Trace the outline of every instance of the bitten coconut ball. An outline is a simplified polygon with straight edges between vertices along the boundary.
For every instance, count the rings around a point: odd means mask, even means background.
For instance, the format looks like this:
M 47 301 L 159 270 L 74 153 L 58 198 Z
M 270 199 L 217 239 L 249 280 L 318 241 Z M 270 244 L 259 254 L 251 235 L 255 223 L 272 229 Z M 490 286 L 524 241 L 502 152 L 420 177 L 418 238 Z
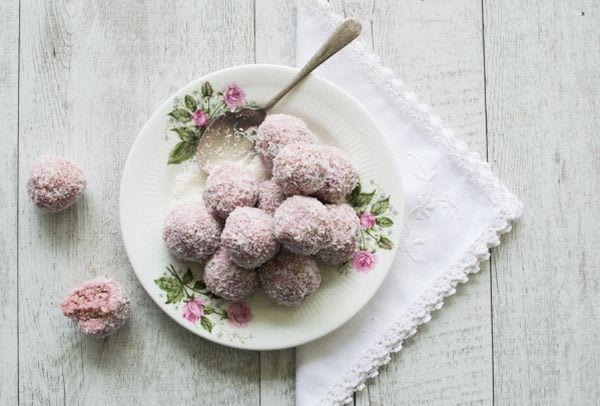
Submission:
M 331 241 L 331 223 L 328 218 L 329 214 L 325 206 L 315 198 L 303 196 L 292 196 L 284 201 L 275 212 L 274 216 L 275 222 L 275 234 L 279 241 L 289 250 L 295 253 L 306 255 L 312 255 L 321 249 L 329 245 Z
M 225 219 L 235 208 L 247 206 L 251 207 L 255 205 L 258 197 L 258 183 L 255 178 L 249 170 L 238 164 L 233 162 L 226 162 L 214 168 L 207 180 L 203 193 L 204 200 L 208 209 L 213 212 L 222 219 Z
M 323 201 L 330 203 L 337 203 L 343 201 L 348 194 L 355 188 L 359 180 L 358 174 L 351 163 L 350 158 L 341 150 L 335 147 L 325 146 L 322 149 L 328 163 L 323 187 L 314 194 Z
M 72 291 L 61 303 L 61 309 L 64 315 L 75 321 L 82 332 L 88 335 L 99 338 L 107 336 L 113 333 L 125 323 L 130 313 L 129 298 L 116 280 L 108 278 L 98 278 L 84 283 Z
M 265 211 L 270 214 L 274 213 L 277 207 L 279 207 L 286 198 L 282 190 L 277 183 L 272 180 L 267 180 L 260 183 L 258 189 L 258 200 L 257 207 Z
M 55 155 L 43 155 L 35 161 L 31 175 L 28 180 L 27 187 L 29 195 L 35 205 L 39 208 L 46 212 L 57 212 L 66 209 L 77 201 L 85 187 L 86 181 L 83 173 L 81 169 L 73 163 L 63 157 Z
M 255 140 L 255 149 L 261 157 L 268 170 L 272 169 L 274 159 L 282 147 L 292 144 L 299 143 L 309 144 L 316 143 L 316 138 L 301 119 L 285 114 L 273 114 L 268 116 L 258 128 Z
M 326 176 L 329 164 L 321 146 L 308 144 L 292 144 L 284 147 L 275 158 L 273 169 L 273 179 L 281 188 L 286 195 L 311 195 L 323 188 L 325 184 Z
M 221 237 L 221 243 L 232 262 L 241 267 L 251 269 L 259 266 L 273 257 L 277 252 L 279 248 L 279 244 L 275 236 L 274 222 L 273 217 L 261 209 L 248 207 L 241 207 L 235 209 L 229 216 L 226 221 Z
M 353 208 L 345 203 L 340 205 L 326 205 L 329 215 L 329 220 L 331 224 L 332 234 L 332 238 L 330 243 L 327 247 L 320 250 L 317 254 L 317 258 L 325 264 L 337 266 L 345 263 L 350 260 L 355 250 L 358 237 L 359 225 L 359 220 Z
M 299 255 L 289 252 L 281 251 L 278 255 L 261 267 L 258 273 L 262 286 L 266 294 L 277 304 L 287 306 L 295 306 L 299 305 L 319 288 L 321 281 L 321 275 L 318 266 L 313 258 Z
M 184 261 L 203 262 L 216 251 L 220 243 L 221 226 L 217 220 L 212 216 L 208 212 L 200 203 L 194 203 L 190 202 L 181 204 L 171 211 L 164 221 L 163 230 L 163 240 L 166 246 L 173 255 L 177 258 Z
M 243 299 L 252 293 L 259 286 L 259 280 L 256 271 L 239 267 L 232 262 L 224 249 L 219 249 L 210 259 L 206 264 L 204 271 L 203 279 L 208 289 L 214 294 L 226 300 L 233 301 L 238 301 Z

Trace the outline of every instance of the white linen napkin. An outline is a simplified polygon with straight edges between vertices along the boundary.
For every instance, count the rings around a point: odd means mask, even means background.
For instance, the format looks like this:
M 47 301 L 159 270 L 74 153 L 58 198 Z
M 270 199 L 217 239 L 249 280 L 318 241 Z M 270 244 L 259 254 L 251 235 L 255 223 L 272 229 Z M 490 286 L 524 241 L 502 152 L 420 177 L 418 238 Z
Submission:
M 405 226 L 400 247 L 387 279 L 367 306 L 341 328 L 316 341 L 296 349 L 296 404 L 300 406 L 311 405 L 335 405 L 350 402 L 354 391 L 362 389 L 367 378 L 377 375 L 379 367 L 390 360 L 390 354 L 401 349 L 402 341 L 415 333 L 418 326 L 430 320 L 430 312 L 442 306 L 444 298 L 455 293 L 456 284 L 466 282 L 469 274 L 479 271 L 479 262 L 489 258 L 488 248 L 499 245 L 499 235 L 511 230 L 510 222 L 520 216 L 522 205 L 516 197 L 505 188 L 491 172 L 488 164 L 484 162 L 461 141 L 408 90 L 392 71 L 382 66 L 379 60 L 364 43 L 356 41 L 317 70 L 317 74 L 337 84 L 358 99 L 380 125 L 393 145 L 405 190 Z M 300 67 L 323 42 L 342 18 L 331 11 L 329 5 L 324 0 L 299 0 L 297 18 L 297 63 Z

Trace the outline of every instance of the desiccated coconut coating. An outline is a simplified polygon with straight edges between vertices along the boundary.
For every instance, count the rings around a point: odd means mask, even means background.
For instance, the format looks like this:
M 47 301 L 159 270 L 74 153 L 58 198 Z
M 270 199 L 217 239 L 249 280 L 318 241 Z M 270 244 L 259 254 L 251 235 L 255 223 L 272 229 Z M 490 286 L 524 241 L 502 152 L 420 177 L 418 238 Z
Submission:
M 163 240 L 166 246 L 173 255 L 181 260 L 187 261 L 202 262 L 215 252 L 219 246 L 220 242 L 221 226 L 215 218 L 209 214 L 207 210 L 199 203 L 190 202 L 181 204 L 171 211 L 164 221 L 163 230 Z
M 233 262 L 240 267 L 251 269 L 259 266 L 273 257 L 277 252 L 279 248 L 279 244 L 275 236 L 274 223 L 273 217 L 261 209 L 248 207 L 241 207 L 235 209 L 229 216 L 226 221 L 221 237 L 221 244 Z
M 318 266 L 313 258 L 299 255 L 285 251 L 281 251 L 278 255 L 261 267 L 258 273 L 262 287 L 267 295 L 279 305 L 294 306 L 301 304 L 306 298 L 312 294 L 319 288 L 321 281 L 321 275 Z
M 279 241 L 289 250 L 295 253 L 306 255 L 312 255 L 321 249 L 329 245 L 331 241 L 331 224 L 328 219 L 329 213 L 323 204 L 315 198 L 303 196 L 292 196 L 284 201 L 277 209 L 274 214 L 275 224 L 275 234 Z
M 129 298 L 116 280 L 108 278 L 99 278 L 85 282 L 70 293 L 61 303 L 61 309 L 64 315 L 77 323 L 80 330 L 85 334 L 99 338 L 107 336 L 113 333 L 122 326 L 129 316 Z
M 315 193 L 316 196 L 327 203 L 336 203 L 344 200 L 347 195 L 351 192 L 358 183 L 359 177 L 351 162 L 349 157 L 342 151 L 336 147 L 328 146 L 323 146 L 322 149 L 328 163 L 323 187 Z
M 214 294 L 226 300 L 233 301 L 238 301 L 244 298 L 253 292 L 259 286 L 259 280 L 256 271 L 242 268 L 234 264 L 226 253 L 224 249 L 219 249 L 209 260 L 205 265 L 203 279 L 208 289 Z
M 249 170 L 238 164 L 231 162 L 226 162 L 214 168 L 207 180 L 203 193 L 203 198 L 208 209 L 224 220 L 236 207 L 253 206 L 256 204 L 258 193 L 257 189 L 258 183 L 255 178 Z
M 294 195 L 310 195 L 320 190 L 324 186 L 329 163 L 321 146 L 309 144 L 294 144 L 283 147 L 274 160 L 273 173 L 273 179 L 282 189 L 285 194 L 289 196 Z
M 36 206 L 46 212 L 57 212 L 65 209 L 73 204 L 77 201 L 85 187 L 86 181 L 82 170 L 70 161 L 60 156 L 54 155 L 43 155 L 34 162 L 33 169 L 27 183 L 28 194 Z
M 272 180 L 267 180 L 260 183 L 258 187 L 258 200 L 257 207 L 265 211 L 270 214 L 274 213 L 277 207 L 285 200 L 285 196 L 282 190 L 277 183 Z
M 359 220 L 353 208 L 347 204 L 339 205 L 326 205 L 329 215 L 329 220 L 331 224 L 332 234 L 331 244 L 317 252 L 317 258 L 324 263 L 330 265 L 341 265 L 350 260 L 355 250 L 358 237 L 359 224 Z
M 301 119 L 285 114 L 272 114 L 267 116 L 263 122 L 258 128 L 255 140 L 255 149 L 261 157 L 268 170 L 272 169 L 274 159 L 282 147 L 289 144 L 300 143 L 311 144 L 316 142 L 316 138 Z

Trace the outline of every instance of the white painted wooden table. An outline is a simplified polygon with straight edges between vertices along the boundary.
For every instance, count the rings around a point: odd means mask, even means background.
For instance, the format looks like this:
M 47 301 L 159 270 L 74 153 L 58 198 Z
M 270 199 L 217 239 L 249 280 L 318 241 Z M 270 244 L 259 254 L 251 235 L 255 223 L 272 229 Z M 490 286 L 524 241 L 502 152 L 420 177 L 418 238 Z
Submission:
M 0 296 L 0 405 L 82 404 L 202 404 L 279 405 L 294 404 L 294 351 L 254 353 L 224 348 L 189 334 L 169 319 L 147 297 L 131 271 L 120 239 L 117 212 L 120 175 L 128 149 L 143 123 L 167 96 L 188 82 L 204 74 L 227 66 L 257 62 L 294 64 L 295 8 L 293 0 L 166 1 L 4 0 L 0 3 Z M 593 0 L 545 1 L 487 0 L 335 0 L 335 9 L 364 19 L 366 39 L 390 66 L 479 153 L 486 157 L 498 175 L 525 203 L 524 219 L 493 254 L 491 262 L 452 298 L 364 391 L 356 395 L 356 405 L 463 404 L 598 404 L 600 397 L 600 271 L 600 2 Z M 102 340 L 85 339 L 63 320 L 57 305 L 68 290 L 81 281 L 103 273 L 117 276 L 132 295 L 134 318 L 115 336 Z M 42 216 L 31 206 L 24 185 L 33 160 L 44 152 L 62 153 L 83 165 L 90 181 L 85 200 L 62 214 Z

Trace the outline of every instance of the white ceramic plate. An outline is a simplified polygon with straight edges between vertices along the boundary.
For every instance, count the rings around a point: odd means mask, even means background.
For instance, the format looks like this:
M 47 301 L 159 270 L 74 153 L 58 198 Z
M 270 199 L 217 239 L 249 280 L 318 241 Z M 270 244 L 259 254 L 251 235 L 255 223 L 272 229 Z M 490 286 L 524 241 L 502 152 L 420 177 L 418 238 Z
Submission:
M 245 90 L 247 100 L 262 103 L 288 83 L 297 70 L 292 68 L 272 65 L 246 65 L 218 71 L 189 84 L 172 96 L 152 115 L 135 140 L 127 159 L 121 183 L 120 210 L 122 234 L 126 250 L 134 270 L 144 288 L 162 310 L 187 329 L 207 339 L 229 346 L 246 349 L 267 350 L 294 347 L 316 339 L 339 327 L 359 311 L 376 292 L 390 268 L 402 228 L 403 202 L 400 175 L 382 131 L 366 111 L 344 90 L 313 74 L 280 102 L 273 112 L 284 112 L 302 118 L 323 143 L 337 146 L 348 153 L 361 177 L 362 194 L 354 200 L 358 215 L 363 211 L 373 212 L 378 221 L 373 227 L 361 231 L 363 248 L 357 247 L 356 261 L 341 269 L 322 269 L 322 287 L 300 307 L 290 308 L 275 305 L 260 290 L 241 304 L 229 304 L 208 295 L 200 282 L 202 265 L 182 263 L 174 259 L 163 245 L 161 235 L 163 221 L 172 205 L 174 179 L 185 165 L 166 165 L 168 154 L 180 139 L 168 129 L 187 123 L 180 123 L 167 115 L 177 106 L 185 109 L 184 95 L 190 95 L 199 102 L 202 82 L 210 82 L 216 93 L 235 83 Z M 374 218 L 366 214 L 362 221 L 366 226 Z M 215 93 L 212 98 L 223 97 Z M 189 266 L 192 272 L 185 275 Z

